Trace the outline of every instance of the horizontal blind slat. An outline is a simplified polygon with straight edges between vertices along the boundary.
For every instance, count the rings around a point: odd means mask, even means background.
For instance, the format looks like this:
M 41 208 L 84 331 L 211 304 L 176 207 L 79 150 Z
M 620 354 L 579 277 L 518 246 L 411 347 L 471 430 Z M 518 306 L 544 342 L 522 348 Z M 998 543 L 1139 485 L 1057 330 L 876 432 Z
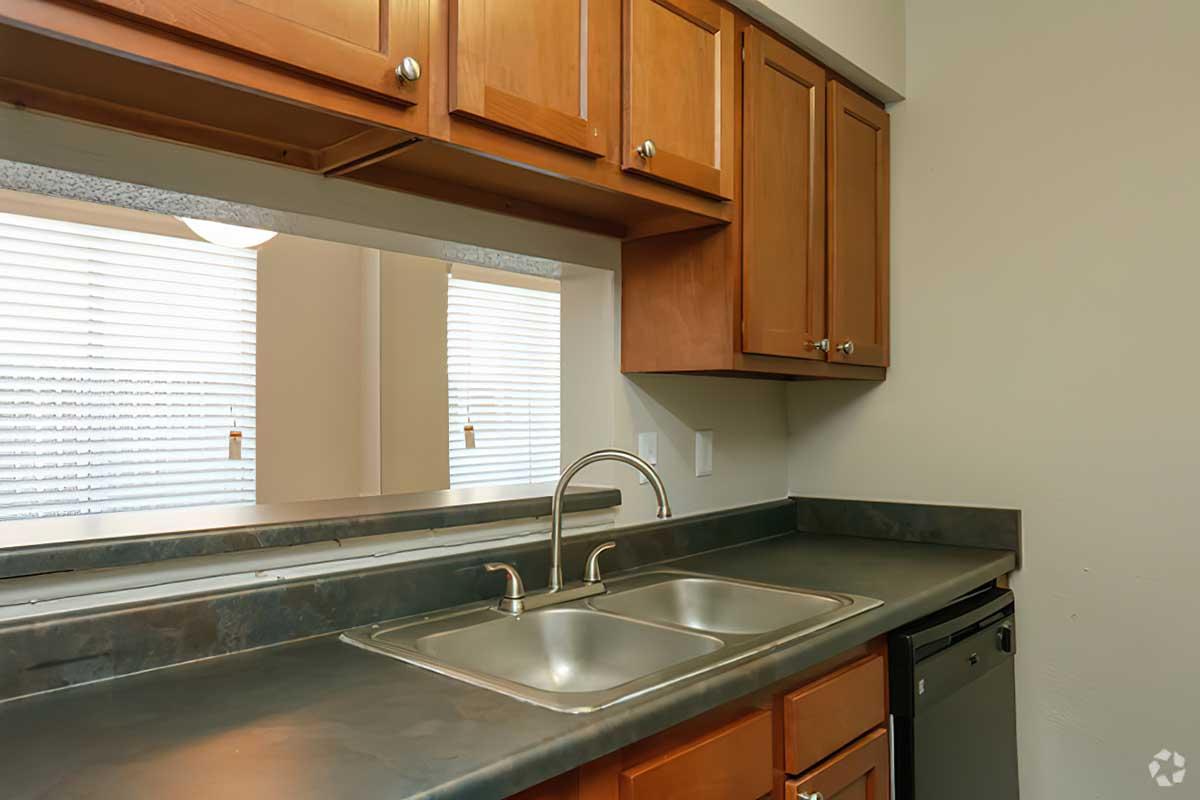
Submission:
M 29 518 L 255 501 L 255 454 L 257 254 L 195 240 L 0 213 L 0 519 Z M 243 433 L 243 460 L 228 460 L 228 435 L 235 423 Z
M 449 424 L 451 487 L 521 484 L 557 479 L 560 466 L 560 360 L 561 356 L 560 297 L 559 293 L 450 277 L 448 287 L 447 330 L 447 367 L 449 382 Z M 463 429 L 468 422 L 475 427 L 475 448 L 466 448 Z

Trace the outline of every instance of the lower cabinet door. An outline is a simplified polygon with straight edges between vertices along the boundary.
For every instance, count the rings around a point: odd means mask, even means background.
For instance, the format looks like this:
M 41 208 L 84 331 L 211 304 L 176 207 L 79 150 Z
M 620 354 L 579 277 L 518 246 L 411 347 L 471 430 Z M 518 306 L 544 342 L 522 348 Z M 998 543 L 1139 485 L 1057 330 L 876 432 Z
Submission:
M 887 730 L 876 729 L 808 772 L 786 783 L 784 796 L 786 800 L 885 800 L 890 799 L 889 743 Z
M 772 716 L 766 710 L 752 713 L 649 761 L 621 770 L 619 782 L 619 800 L 756 800 L 770 793 L 772 785 Z

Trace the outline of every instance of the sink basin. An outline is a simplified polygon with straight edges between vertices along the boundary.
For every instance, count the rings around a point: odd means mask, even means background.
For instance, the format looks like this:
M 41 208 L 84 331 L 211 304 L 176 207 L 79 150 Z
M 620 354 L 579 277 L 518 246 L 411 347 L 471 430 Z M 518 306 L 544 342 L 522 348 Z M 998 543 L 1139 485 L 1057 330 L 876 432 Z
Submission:
M 720 639 L 673 630 L 580 608 L 548 608 L 516 618 L 506 617 L 465 628 L 420 637 L 415 644 L 418 651 L 452 666 L 480 672 L 548 692 L 594 692 L 613 688 L 722 648 Z M 383 633 L 376 640 L 387 643 L 392 633 Z
M 762 633 L 790 626 L 834 611 L 847 604 L 847 599 L 826 595 L 763 587 L 752 584 L 702 577 L 680 577 L 641 587 L 597 597 L 591 600 L 593 607 L 604 611 L 711 632 L 745 635 Z
M 882 604 L 879 600 L 847 594 L 804 591 L 659 568 L 607 582 L 608 593 L 527 611 L 518 617 L 502 614 L 490 603 L 354 629 L 340 636 L 346 643 L 539 706 L 570 714 L 596 711 L 758 656 Z

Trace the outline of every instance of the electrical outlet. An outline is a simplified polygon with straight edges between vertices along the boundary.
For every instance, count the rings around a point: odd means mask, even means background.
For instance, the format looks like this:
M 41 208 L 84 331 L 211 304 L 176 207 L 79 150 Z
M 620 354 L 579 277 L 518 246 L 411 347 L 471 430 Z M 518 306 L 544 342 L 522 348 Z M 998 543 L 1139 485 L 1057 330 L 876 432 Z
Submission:
M 656 432 L 644 432 L 638 434 L 637 440 L 638 456 L 648 463 L 653 466 L 657 466 L 658 437 Z M 639 472 L 639 483 L 644 484 L 648 483 L 646 477 Z
M 703 430 L 695 432 L 695 477 L 703 477 L 712 475 L 713 467 L 713 430 Z

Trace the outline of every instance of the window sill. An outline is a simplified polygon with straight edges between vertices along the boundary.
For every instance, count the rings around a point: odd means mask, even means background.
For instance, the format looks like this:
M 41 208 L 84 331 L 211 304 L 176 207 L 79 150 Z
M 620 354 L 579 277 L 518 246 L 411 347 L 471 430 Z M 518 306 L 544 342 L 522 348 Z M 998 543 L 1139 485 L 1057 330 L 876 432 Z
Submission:
M 198 556 L 209 556 L 409 531 L 466 526 L 549 515 L 554 484 L 475 488 L 282 504 L 216 506 L 2 523 L 0 579 L 59 572 L 125 566 Z M 592 511 L 621 505 L 621 495 L 618 489 L 580 486 L 567 490 L 566 512 Z

